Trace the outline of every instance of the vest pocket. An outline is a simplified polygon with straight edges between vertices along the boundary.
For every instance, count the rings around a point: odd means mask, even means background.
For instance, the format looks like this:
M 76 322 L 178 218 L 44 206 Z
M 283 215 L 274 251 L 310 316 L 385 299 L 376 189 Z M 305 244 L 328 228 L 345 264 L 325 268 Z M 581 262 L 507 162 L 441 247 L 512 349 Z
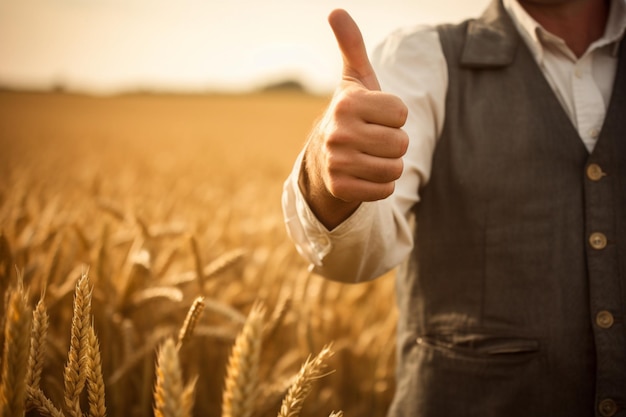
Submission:
M 460 333 L 462 334 L 451 333 L 418 337 L 416 341 L 417 345 L 427 349 L 434 349 L 451 358 L 459 356 L 461 358 L 465 357 L 477 359 L 482 357 L 486 359 L 513 359 L 535 354 L 540 350 L 540 346 L 539 341 L 534 339 L 473 333 Z
M 417 338 L 412 350 L 407 352 L 403 359 L 395 397 L 389 415 L 395 417 L 445 417 L 453 416 L 476 417 L 526 417 L 534 415 L 546 415 L 541 412 L 546 404 L 541 383 L 545 378 L 544 371 L 545 365 L 539 340 L 529 338 L 477 333 L 423 335 Z

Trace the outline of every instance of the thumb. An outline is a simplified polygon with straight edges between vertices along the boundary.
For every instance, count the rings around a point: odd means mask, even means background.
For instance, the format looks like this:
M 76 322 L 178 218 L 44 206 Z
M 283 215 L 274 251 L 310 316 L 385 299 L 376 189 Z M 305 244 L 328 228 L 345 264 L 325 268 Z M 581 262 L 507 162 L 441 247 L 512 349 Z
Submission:
M 380 90 L 380 86 L 377 79 L 368 57 L 365 45 L 359 27 L 349 14 L 345 10 L 337 9 L 332 11 L 328 18 L 329 23 L 333 31 L 343 58 L 343 69 L 342 74 L 344 78 L 351 78 L 355 79 L 371 90 Z

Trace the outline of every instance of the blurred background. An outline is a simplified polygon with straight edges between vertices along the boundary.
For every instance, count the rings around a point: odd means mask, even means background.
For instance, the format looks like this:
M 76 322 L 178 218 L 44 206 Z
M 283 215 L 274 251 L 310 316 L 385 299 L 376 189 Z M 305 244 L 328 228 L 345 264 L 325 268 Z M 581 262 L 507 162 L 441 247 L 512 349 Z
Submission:
M 69 390 L 64 381 L 73 319 L 74 286 L 82 274 L 88 274 L 92 310 L 81 319 L 93 327 L 100 350 L 102 379 L 93 383 L 104 388 L 98 402 L 83 392 L 82 409 L 104 403 L 110 416 L 154 417 L 155 385 L 155 354 L 167 339 L 176 338 L 195 297 L 204 296 L 205 309 L 170 368 L 181 368 L 187 394 L 196 392 L 193 416 L 219 417 L 227 393 L 224 389 L 230 352 L 253 304 L 259 302 L 267 308 L 263 334 L 255 336 L 262 346 L 258 375 L 249 382 L 259 394 L 253 406 L 255 417 L 274 417 L 303 362 L 331 342 L 334 353 L 299 417 L 320 417 L 342 409 L 350 417 L 384 417 L 394 392 L 396 309 L 393 271 L 373 282 L 350 286 L 313 276 L 287 236 L 280 205 L 282 185 L 315 120 L 321 115 L 340 76 L 341 58 L 326 17 L 336 7 L 347 8 L 359 25 L 370 50 L 395 27 L 456 21 L 481 12 L 489 0 L 247 0 L 0 0 L 0 298 L 23 282 L 30 307 L 41 304 L 49 316 L 49 327 L 40 339 L 37 363 L 19 363 L 12 367 L 42 376 L 36 383 L 48 404 L 67 412 Z M 9 365 L 18 361 L 2 360 L 0 391 L 25 383 L 23 375 L 7 379 Z M 10 352 L 29 352 L 0 330 L 0 343 L 5 359 Z M 27 417 L 60 414 L 33 410 L 35 398 L 27 394 Z M 186 408 L 193 395 L 170 395 L 180 409 Z M 2 304 L 0 323 L 15 315 Z M 0 415 L 5 396 L 0 394 Z
M 489 0 L 384 0 L 229 0 L 0 0 L 0 86 L 21 89 L 58 89 L 103 94 L 141 90 L 165 92 L 247 92 L 262 85 L 282 82 L 286 79 L 303 84 L 308 91 L 318 94 L 332 91 L 342 63 L 326 18 L 333 8 L 341 7 L 349 11 L 360 26 L 368 47 L 372 47 L 395 27 L 456 21 L 481 13 Z

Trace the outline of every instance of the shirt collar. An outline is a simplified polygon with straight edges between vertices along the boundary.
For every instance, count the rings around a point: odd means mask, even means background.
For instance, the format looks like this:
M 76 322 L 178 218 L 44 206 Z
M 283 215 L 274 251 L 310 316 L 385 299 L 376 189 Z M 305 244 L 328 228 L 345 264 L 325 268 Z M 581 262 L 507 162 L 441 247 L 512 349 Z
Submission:
M 543 62 L 544 48 L 550 44 L 562 47 L 565 45 L 564 41 L 546 30 L 524 10 L 517 0 L 502 0 L 505 9 L 513 21 L 518 31 L 528 45 L 538 62 Z M 612 54 L 616 56 L 619 49 L 619 41 L 623 38 L 626 31 L 626 0 L 612 0 L 610 6 L 609 15 L 604 35 L 592 44 L 590 48 L 598 48 L 609 44 L 613 44 Z

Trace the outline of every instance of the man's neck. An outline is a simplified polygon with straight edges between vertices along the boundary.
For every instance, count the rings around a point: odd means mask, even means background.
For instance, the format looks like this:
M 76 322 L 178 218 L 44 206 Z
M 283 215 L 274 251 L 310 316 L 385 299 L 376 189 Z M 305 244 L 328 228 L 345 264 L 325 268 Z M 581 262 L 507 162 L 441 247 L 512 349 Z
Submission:
M 532 17 L 548 31 L 563 39 L 576 56 L 581 57 L 592 43 L 603 36 L 608 18 L 609 10 L 609 0 L 564 0 L 560 1 L 554 0 L 550 1 L 532 0 L 519 0 L 520 4 L 526 11 Z

